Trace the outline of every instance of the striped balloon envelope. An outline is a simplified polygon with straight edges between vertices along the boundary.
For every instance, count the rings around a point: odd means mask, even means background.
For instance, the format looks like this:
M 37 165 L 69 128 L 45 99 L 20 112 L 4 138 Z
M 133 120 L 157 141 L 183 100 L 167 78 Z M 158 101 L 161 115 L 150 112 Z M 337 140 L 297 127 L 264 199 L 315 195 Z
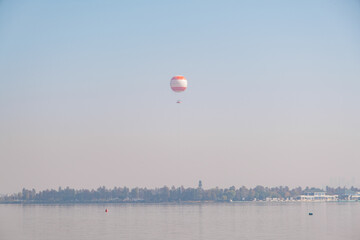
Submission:
M 185 77 L 183 76 L 175 76 L 171 79 L 170 83 L 171 89 L 175 92 L 182 92 L 186 90 L 187 88 L 187 81 Z

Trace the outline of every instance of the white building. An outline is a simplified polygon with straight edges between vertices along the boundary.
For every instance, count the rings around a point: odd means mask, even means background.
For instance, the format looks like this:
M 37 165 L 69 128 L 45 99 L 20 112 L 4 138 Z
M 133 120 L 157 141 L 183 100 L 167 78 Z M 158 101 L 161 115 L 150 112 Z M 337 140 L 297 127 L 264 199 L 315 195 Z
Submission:
M 320 202 L 329 201 L 338 201 L 338 195 L 326 195 L 326 193 L 324 192 L 315 192 L 311 193 L 306 193 L 305 195 L 301 195 L 300 198 L 301 201 L 322 201 Z
M 347 196 L 347 200 L 352 201 L 360 201 L 360 192 L 346 191 L 345 195 Z

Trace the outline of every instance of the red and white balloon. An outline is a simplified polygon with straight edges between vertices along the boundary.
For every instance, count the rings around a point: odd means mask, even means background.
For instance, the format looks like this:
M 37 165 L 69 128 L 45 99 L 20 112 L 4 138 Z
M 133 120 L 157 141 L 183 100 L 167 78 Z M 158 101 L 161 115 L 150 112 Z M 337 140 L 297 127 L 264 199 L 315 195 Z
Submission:
M 182 92 L 186 90 L 187 88 L 187 81 L 185 77 L 183 76 L 175 76 L 171 79 L 170 83 L 171 89 L 175 92 Z

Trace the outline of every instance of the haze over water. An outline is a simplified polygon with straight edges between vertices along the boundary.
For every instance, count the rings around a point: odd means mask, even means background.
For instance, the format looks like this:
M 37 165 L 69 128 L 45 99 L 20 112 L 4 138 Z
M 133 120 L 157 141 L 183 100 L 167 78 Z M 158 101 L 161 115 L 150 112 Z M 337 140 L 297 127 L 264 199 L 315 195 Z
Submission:
M 323 240 L 358 239 L 360 232 L 359 224 L 360 220 L 360 202 L 328 203 L 272 203 L 258 202 L 234 203 L 173 204 L 123 204 L 65 205 L 0 205 L 0 239 L 35 240 L 56 240 L 71 239 L 75 240 L 122 239 L 140 240 L 147 239 L 157 240 L 162 239 L 180 240 L 187 239 L 201 239 L 205 240 L 216 239 L 255 239 L 260 240 L 264 239 L 289 240 Z M 313 216 L 308 215 L 309 211 L 314 212 Z M 109 212 L 105 213 L 104 208 L 108 208 Z
M 313 0 L 291 1 L 286 0 L 164 1 L 94 1 L 90 0 L 60 1 L 37 0 L 27 1 L 0 0 L 0 194 L 36 191 L 65 188 L 84 189 L 123 187 L 156 188 L 164 186 L 196 187 L 200 179 L 205 189 L 220 187 L 288 186 L 293 187 L 360 186 L 360 127 L 360 2 L 356 0 Z M 97 240 L 128 239 L 132 240 L 155 239 L 177 240 L 190 239 L 309 240 L 358 240 L 360 236 L 360 202 L 308 203 L 233 202 L 228 203 L 174 204 L 78 204 L 72 205 L 0 204 L 0 240 Z M 169 81 L 174 75 L 184 75 L 188 81 L 188 89 L 180 96 L 170 90 Z M 18 197 L 31 201 L 30 194 Z

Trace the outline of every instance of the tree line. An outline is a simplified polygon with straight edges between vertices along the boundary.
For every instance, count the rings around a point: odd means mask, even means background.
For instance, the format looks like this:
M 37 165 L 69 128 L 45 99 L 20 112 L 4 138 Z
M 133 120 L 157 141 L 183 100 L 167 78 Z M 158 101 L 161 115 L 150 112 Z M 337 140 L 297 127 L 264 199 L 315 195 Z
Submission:
M 338 194 L 340 199 L 345 197 L 346 192 L 350 191 L 355 192 L 360 192 L 360 188 L 353 188 L 339 187 L 335 188 L 329 187 L 325 189 L 313 188 L 306 187 L 306 188 L 297 187 L 291 189 L 286 186 L 272 187 L 257 186 L 253 188 L 248 188 L 244 186 L 237 188 L 233 186 L 228 188 L 219 188 L 203 189 L 200 180 L 197 188 L 191 188 L 177 187 L 173 186 L 170 188 L 166 186 L 159 188 L 150 189 L 146 188 L 139 188 L 115 187 L 111 189 L 106 188 L 105 186 L 90 190 L 86 189 L 82 189 L 76 190 L 68 187 L 64 188 L 59 187 L 58 190 L 45 190 L 37 192 L 35 189 L 30 190 L 24 188 L 20 193 L 4 196 L 0 198 L 0 202 L 49 203 L 79 203 L 102 202 L 140 202 L 151 203 L 174 202 L 205 201 L 252 201 L 257 200 L 262 201 L 268 198 L 287 199 L 295 199 L 301 195 L 311 192 L 325 192 L 330 195 Z

